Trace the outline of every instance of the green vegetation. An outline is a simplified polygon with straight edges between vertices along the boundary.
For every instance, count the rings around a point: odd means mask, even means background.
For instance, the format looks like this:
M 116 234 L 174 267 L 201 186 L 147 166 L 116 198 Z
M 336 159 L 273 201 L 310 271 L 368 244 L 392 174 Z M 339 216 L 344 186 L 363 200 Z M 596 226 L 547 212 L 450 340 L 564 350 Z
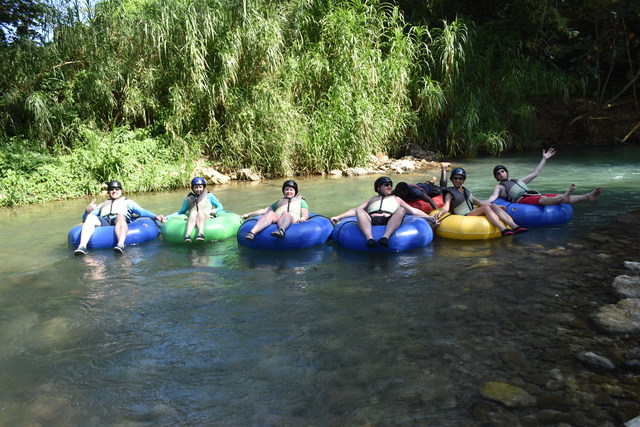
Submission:
M 404 154 L 412 144 L 448 156 L 470 156 L 526 147 L 531 141 L 535 102 L 543 98 L 566 99 L 585 90 L 591 81 L 584 68 L 572 73 L 542 55 L 541 36 L 558 41 L 572 32 L 555 8 L 556 33 L 541 25 L 534 37 L 528 33 L 546 4 L 537 5 L 525 0 L 514 2 L 531 8 L 531 25 L 505 30 L 513 2 L 497 2 L 500 19 L 477 24 L 472 18 L 458 18 L 437 2 L 426 2 L 430 7 L 362 0 L 242 0 L 106 0 L 91 8 L 48 9 L 41 30 L 53 38 L 40 44 L 24 30 L 0 44 L 0 206 L 98 193 L 100 184 L 115 177 L 125 182 L 129 192 L 173 188 L 188 183 L 195 159 L 204 156 L 222 170 L 251 168 L 269 178 L 366 164 L 370 153 Z M 463 12 L 474 3 L 455 2 Z M 638 52 L 629 52 L 631 65 Z

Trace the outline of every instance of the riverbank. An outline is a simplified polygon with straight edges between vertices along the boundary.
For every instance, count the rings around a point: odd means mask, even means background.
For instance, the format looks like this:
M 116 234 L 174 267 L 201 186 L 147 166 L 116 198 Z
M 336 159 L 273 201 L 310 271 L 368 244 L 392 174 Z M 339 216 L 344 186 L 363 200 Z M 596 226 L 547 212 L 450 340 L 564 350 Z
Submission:
M 419 170 L 433 170 L 433 175 L 430 180 L 434 182 L 439 178 L 440 170 L 443 165 L 449 169 L 452 163 L 436 160 L 438 156 L 434 153 L 424 151 L 416 148 L 412 151 L 413 155 L 408 155 L 398 159 L 394 159 L 384 154 L 370 155 L 368 167 L 353 167 L 341 169 L 336 169 L 326 172 L 319 171 L 315 175 L 348 176 L 360 176 L 378 174 L 398 175 L 410 173 Z M 196 162 L 193 175 L 203 177 L 209 184 L 218 185 L 225 184 L 233 180 L 258 181 L 266 178 L 252 169 L 242 169 L 234 171 L 221 172 L 222 168 L 218 168 L 209 164 L 206 160 L 202 159 Z

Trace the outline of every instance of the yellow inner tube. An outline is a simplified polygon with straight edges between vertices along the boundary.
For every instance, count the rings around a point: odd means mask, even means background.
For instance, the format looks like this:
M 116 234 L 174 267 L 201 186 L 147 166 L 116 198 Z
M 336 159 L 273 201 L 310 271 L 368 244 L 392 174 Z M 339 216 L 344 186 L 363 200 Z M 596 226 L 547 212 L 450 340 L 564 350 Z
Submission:
M 464 216 L 447 213 L 440 217 L 440 224 L 436 229 L 436 235 L 443 238 L 448 238 L 462 240 L 480 240 L 496 238 L 501 236 L 500 230 L 489 222 L 486 216 Z M 441 210 L 437 209 L 429 213 L 431 217 Z

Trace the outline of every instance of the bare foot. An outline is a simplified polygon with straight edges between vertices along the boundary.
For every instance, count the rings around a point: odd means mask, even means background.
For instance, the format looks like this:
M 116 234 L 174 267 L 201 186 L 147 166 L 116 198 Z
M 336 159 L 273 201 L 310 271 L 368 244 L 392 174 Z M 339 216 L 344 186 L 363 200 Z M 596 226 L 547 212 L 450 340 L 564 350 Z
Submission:
M 593 191 L 587 194 L 588 199 L 592 201 L 596 201 L 602 190 L 602 187 L 596 187 Z
M 571 184 L 568 189 L 566 193 L 564 193 L 563 198 L 563 202 L 566 203 L 570 203 L 570 198 L 571 194 L 575 189 L 576 188 L 575 184 Z

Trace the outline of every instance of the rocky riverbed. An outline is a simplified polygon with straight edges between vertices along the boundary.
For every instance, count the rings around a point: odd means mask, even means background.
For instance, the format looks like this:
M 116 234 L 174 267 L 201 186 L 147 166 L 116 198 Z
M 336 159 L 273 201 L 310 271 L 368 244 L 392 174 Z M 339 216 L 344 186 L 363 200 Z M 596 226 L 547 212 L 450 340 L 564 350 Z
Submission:
M 415 349 L 408 347 L 406 356 L 416 363 L 428 364 L 434 357 L 453 367 L 451 384 L 467 384 L 468 388 L 457 388 L 436 397 L 427 396 L 417 388 L 402 392 L 400 398 L 418 404 L 444 406 L 454 408 L 465 407 L 468 417 L 460 425 L 553 426 L 619 426 L 640 427 L 640 253 L 636 243 L 640 238 L 640 211 L 614 217 L 608 227 L 596 229 L 585 238 L 572 240 L 560 246 L 517 245 L 512 248 L 515 259 L 529 259 L 515 271 L 502 271 L 497 265 L 465 265 L 448 277 L 453 283 L 469 282 L 470 270 L 484 268 L 488 270 L 481 279 L 475 278 L 474 287 L 506 294 L 504 310 L 498 311 L 491 304 L 474 306 L 453 305 L 450 316 L 460 318 L 459 328 L 468 328 L 470 338 L 449 348 Z M 331 171 L 333 175 L 402 174 L 417 170 L 433 170 L 434 177 L 440 173 L 439 161 L 410 156 L 401 159 L 373 156 L 369 167 Z M 248 169 L 225 174 L 203 166 L 197 172 L 209 181 L 222 184 L 234 179 L 259 180 L 263 178 Z M 518 300 L 518 289 L 534 285 L 538 296 L 523 301 Z
M 464 375 L 483 385 L 468 396 L 472 403 L 469 408 L 470 425 L 490 425 L 529 426 L 546 425 L 569 426 L 640 426 L 640 291 L 640 254 L 636 243 L 640 237 L 640 212 L 633 212 L 615 218 L 609 226 L 593 232 L 584 240 L 572 242 L 564 247 L 542 248 L 531 256 L 532 264 L 546 275 L 548 286 L 544 292 L 548 294 L 534 310 L 534 315 L 522 315 L 532 307 L 520 310 L 516 303 L 498 315 L 497 321 L 512 338 L 524 330 L 527 342 L 522 342 L 519 349 L 500 348 L 500 343 L 483 343 L 475 349 L 479 352 L 495 351 L 494 378 L 481 378 L 473 378 L 473 361 L 467 361 Z M 527 275 L 526 266 L 521 273 L 523 278 Z

